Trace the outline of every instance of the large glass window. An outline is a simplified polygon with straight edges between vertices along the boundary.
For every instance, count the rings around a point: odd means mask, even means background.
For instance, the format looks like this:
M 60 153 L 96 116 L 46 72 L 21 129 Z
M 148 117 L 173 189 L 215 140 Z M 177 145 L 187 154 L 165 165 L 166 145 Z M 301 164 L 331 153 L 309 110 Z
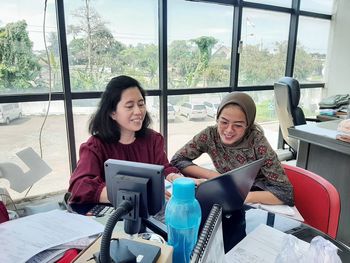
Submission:
M 168 154 L 169 158 L 198 132 L 210 125 L 215 125 L 217 107 L 225 93 L 188 94 L 180 89 L 193 88 L 202 89 L 220 87 L 220 91 L 236 89 L 230 86 L 230 77 L 237 73 L 231 72 L 232 38 L 236 26 L 241 28 L 239 51 L 238 85 L 246 87 L 256 103 L 257 109 L 256 121 L 264 128 L 265 134 L 273 148 L 277 148 L 278 122 L 274 107 L 273 90 L 253 91 L 255 86 L 268 84 L 270 89 L 274 82 L 285 74 L 290 20 L 291 0 L 252 0 L 233 2 L 242 7 L 242 25 L 234 25 L 234 6 L 203 1 L 167 0 L 167 24 L 159 25 L 158 0 L 132 0 L 126 1 L 104 0 L 87 0 L 82 1 L 64 1 L 64 8 L 67 38 L 70 81 L 73 94 L 73 115 L 76 152 L 78 154 L 80 145 L 89 137 L 88 128 L 89 121 L 99 102 L 98 94 L 92 99 L 84 99 L 88 91 L 104 91 L 106 84 L 112 77 L 123 74 L 136 77 L 145 89 L 159 89 L 159 77 L 167 77 L 169 91 L 152 91 L 147 98 L 147 106 L 153 120 L 152 128 L 160 132 L 160 115 L 167 114 L 167 129 Z M 29 146 L 54 170 L 21 193 L 9 190 L 13 199 L 67 190 L 70 173 L 69 152 L 67 141 L 65 106 L 63 99 L 70 98 L 70 94 L 63 95 L 55 0 L 48 0 L 44 27 L 45 1 L 3 0 L 0 11 L 0 105 L 8 113 L 0 115 L 0 163 L 13 162 L 21 167 L 24 173 L 29 169 L 15 154 Z M 312 14 L 299 17 L 294 75 L 301 83 L 321 83 L 325 81 L 324 71 L 331 19 L 311 18 Z M 306 116 L 315 116 L 322 93 L 322 88 L 302 89 L 300 105 Z M 332 15 L 333 0 L 301 0 L 300 10 Z M 159 70 L 159 28 L 167 27 L 167 75 Z M 48 104 L 39 93 L 47 93 L 51 90 L 55 92 L 45 125 L 45 116 Z M 161 112 L 160 105 L 166 93 L 176 94 L 167 98 L 166 112 Z M 263 9 L 265 5 L 287 7 L 280 12 Z M 195 162 L 204 165 L 211 163 L 206 154 Z M 246 1 L 261 4 L 259 8 L 245 7 Z M 0 186 L 8 189 L 10 184 L 6 179 L 0 179 Z M 18 98 L 24 93 L 34 95 Z
M 23 173 L 10 175 L 13 179 L 17 178 L 26 187 L 23 192 L 12 191 L 9 187 L 16 182 L 10 182 L 2 178 L 0 182 L 0 187 L 6 187 L 13 199 L 19 199 L 39 195 L 48 194 L 67 189 L 70 172 L 69 167 L 67 140 L 63 101 L 51 101 L 51 103 L 45 102 L 8 103 L 0 104 L 1 111 L 0 138 L 1 149 L 0 154 L 0 163 L 12 162 L 21 168 Z M 50 91 L 62 92 L 61 74 L 57 32 L 55 1 L 49 0 L 46 7 L 43 1 L 35 1 L 31 2 L 19 0 L 1 1 L 0 18 L 0 95 L 12 94 L 17 95 L 28 93 L 46 93 Z M 29 167 L 15 154 L 29 147 L 31 148 L 53 169 L 49 174 L 37 181 L 26 180 L 25 176 L 35 171 L 35 167 Z
M 48 92 L 50 86 L 53 91 L 62 91 L 60 67 L 60 61 L 58 51 L 58 47 L 55 5 L 53 0 L 49 1 L 47 6 L 45 28 L 43 24 L 44 18 L 44 1 L 5 0 L 1 1 L 0 16 L 0 94 L 7 94 L 34 93 Z M 47 50 L 45 49 L 44 34 L 45 29 L 45 36 Z M 51 71 L 51 83 L 50 81 L 49 68 Z
M 180 96 L 170 96 L 168 99 L 170 104 L 175 108 L 176 114 L 176 122 L 169 122 L 168 127 L 168 152 L 169 160 L 173 156 L 175 152 L 181 148 L 186 143 L 195 135 L 203 129 L 210 125 L 216 125 L 216 114 L 217 106 L 221 100 L 221 99 L 224 94 L 218 93 L 213 94 L 184 95 Z M 208 164 L 211 162 L 208 155 L 205 154 L 196 160 L 196 164 Z
M 314 88 L 312 89 L 301 89 L 301 96 L 300 100 L 299 105 L 303 110 L 305 116 L 315 118 L 316 115 L 318 115 L 319 106 L 318 105 L 322 98 L 322 89 L 320 88 Z
M 325 65 L 328 45 L 328 41 L 330 26 L 330 21 L 321 19 L 300 16 L 297 43 L 295 62 L 294 77 L 303 82 L 324 82 Z
M 244 8 L 243 10 L 241 35 L 240 54 L 239 76 L 238 83 L 240 85 L 255 85 L 272 84 L 282 76 L 284 76 L 286 61 L 288 35 L 290 15 L 281 13 Z
M 24 173 L 23 177 L 19 173 L 9 175 L 15 179 L 18 178 L 20 183 L 25 186 L 25 190 L 22 192 L 11 191 L 10 187 L 10 182 L 2 178 L 0 181 L 0 187 L 5 187 L 9 192 L 12 199 L 19 199 L 39 195 L 48 194 L 68 189 L 68 183 L 70 175 L 69 166 L 66 129 L 63 102 L 51 102 L 49 114 L 45 122 L 45 116 L 48 106 L 48 102 L 36 102 L 20 103 L 0 104 L 1 111 L 10 119 L 9 123 L 0 123 L 0 143 L 1 147 L 0 156 L 0 163 L 13 163 L 20 167 Z M 51 167 L 52 171 L 46 176 L 35 182 L 25 176 L 36 170 L 36 167 L 28 167 L 16 154 L 16 153 L 30 147 Z M 19 107 L 13 107 L 7 108 L 6 105 L 19 105 Z M 33 186 L 29 188 L 33 184 Z
M 185 88 L 228 86 L 229 84 L 231 47 L 233 15 L 233 7 L 223 5 L 193 2 L 181 0 L 172 0 L 168 2 L 168 72 L 169 80 L 168 87 L 172 89 L 179 88 Z
M 247 0 L 247 2 L 252 2 L 256 3 L 272 5 L 276 6 L 287 7 L 291 7 L 291 4 L 292 0 Z
M 139 80 L 143 84 L 145 89 L 158 89 L 159 70 L 158 47 L 158 5 L 156 0 L 138 1 L 140 0 L 118 1 L 110 0 L 104 1 L 100 0 L 92 1 L 89 0 L 85 1 L 65 1 L 65 8 L 70 70 L 71 84 L 74 91 L 104 90 L 105 85 L 111 77 L 123 74 L 132 76 Z
M 307 11 L 316 12 L 326 14 L 333 14 L 334 10 L 334 0 L 301 0 L 300 6 L 300 10 Z

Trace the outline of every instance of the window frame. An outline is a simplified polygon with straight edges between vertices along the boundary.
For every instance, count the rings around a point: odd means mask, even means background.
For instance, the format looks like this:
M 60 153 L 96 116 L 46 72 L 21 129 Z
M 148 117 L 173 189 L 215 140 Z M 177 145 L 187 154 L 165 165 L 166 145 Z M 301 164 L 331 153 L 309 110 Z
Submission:
M 147 96 L 155 96 L 159 97 L 160 114 L 159 118 L 160 122 L 160 132 L 164 135 L 166 152 L 168 141 L 168 121 L 167 114 L 168 96 L 209 93 L 217 93 L 237 91 L 254 91 L 273 90 L 273 84 L 267 85 L 238 86 L 239 56 L 238 52 L 231 52 L 231 65 L 230 82 L 229 86 L 219 87 L 176 89 L 168 89 L 167 54 L 167 0 L 158 0 L 158 13 L 159 21 L 158 25 L 159 43 L 159 89 L 153 90 L 147 90 Z M 97 91 L 93 92 L 72 92 L 70 82 L 70 74 L 68 58 L 66 32 L 65 15 L 63 0 L 56 0 L 57 26 L 59 41 L 63 91 L 61 92 L 46 93 L 26 94 L 12 94 L 6 95 L 0 94 L 0 103 L 48 101 L 50 97 L 52 101 L 59 100 L 64 101 L 67 133 L 68 149 L 68 153 L 71 172 L 75 169 L 77 161 L 75 141 L 73 108 L 72 104 L 73 100 L 86 99 L 96 99 L 101 97 L 102 92 Z M 288 42 L 288 48 L 286 62 L 285 76 L 293 76 L 294 65 L 299 16 L 304 16 L 330 20 L 332 19 L 332 15 L 323 14 L 305 11 L 300 10 L 300 0 L 293 0 L 291 8 L 282 7 L 236 0 L 207 0 L 201 2 L 229 5 L 234 7 L 232 39 L 232 50 L 238 50 L 241 32 L 242 16 L 242 12 L 244 8 L 252 8 L 287 13 L 291 15 Z M 301 89 L 324 88 L 325 82 L 315 83 L 301 84 Z

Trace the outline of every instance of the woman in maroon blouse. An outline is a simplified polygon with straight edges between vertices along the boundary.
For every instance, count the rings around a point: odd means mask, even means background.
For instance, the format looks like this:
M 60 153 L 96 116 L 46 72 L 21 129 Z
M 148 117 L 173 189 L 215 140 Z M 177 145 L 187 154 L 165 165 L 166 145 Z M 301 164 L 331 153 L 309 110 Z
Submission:
M 108 203 L 107 192 L 105 183 L 104 166 L 104 162 L 108 159 L 115 159 L 163 165 L 166 178 L 170 182 L 177 178 L 182 176 L 176 168 L 170 165 L 164 149 L 164 140 L 162 135 L 148 128 L 151 122 L 145 103 L 145 92 L 142 88 L 137 80 L 127 76 L 121 76 L 113 78 L 108 84 L 105 91 L 102 96 L 99 106 L 96 112 L 92 117 L 89 126 L 89 131 L 92 135 L 80 148 L 80 159 L 75 170 L 71 176 L 69 190 L 72 194 L 70 199 L 72 203 Z

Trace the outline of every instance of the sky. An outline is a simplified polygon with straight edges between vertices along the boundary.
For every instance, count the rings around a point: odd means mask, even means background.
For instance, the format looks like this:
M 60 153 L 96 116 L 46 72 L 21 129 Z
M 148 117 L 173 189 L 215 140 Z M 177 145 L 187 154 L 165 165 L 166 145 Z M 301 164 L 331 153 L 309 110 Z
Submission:
M 231 46 L 231 39 L 233 12 L 233 7 L 214 4 L 191 2 L 180 0 L 170 0 L 168 4 L 168 41 L 193 39 L 202 36 L 212 36 L 219 40 L 218 45 Z M 135 45 L 139 43 L 158 43 L 158 0 L 91 0 L 92 5 L 102 17 L 107 26 L 118 40 L 127 45 Z M 250 44 L 258 44 L 270 49 L 276 41 L 288 40 L 289 15 L 273 12 L 250 9 L 244 9 L 243 18 L 242 39 Z M 43 22 L 44 0 L 2 0 L 2 5 L 0 11 L 0 27 L 7 23 L 25 19 L 28 24 L 29 35 L 34 44 L 34 50 L 44 50 L 43 33 L 42 34 Z M 298 40 L 311 52 L 325 53 L 327 49 L 329 22 L 318 19 L 302 18 L 300 22 L 300 27 Z M 48 5 L 46 19 L 46 32 L 56 32 L 55 0 L 48 0 Z M 64 1 L 66 13 L 66 25 L 74 24 L 78 21 L 72 15 L 73 11 L 85 3 L 81 0 Z M 332 0 L 309 0 L 301 2 L 310 4 L 308 6 L 301 4 L 304 9 L 315 11 L 315 7 L 321 10 L 330 10 Z M 285 0 L 251 0 L 255 2 L 289 3 Z M 310 23 L 310 19 L 317 23 Z M 68 41 L 72 38 L 68 36 Z M 313 32 L 322 32 L 317 34 Z

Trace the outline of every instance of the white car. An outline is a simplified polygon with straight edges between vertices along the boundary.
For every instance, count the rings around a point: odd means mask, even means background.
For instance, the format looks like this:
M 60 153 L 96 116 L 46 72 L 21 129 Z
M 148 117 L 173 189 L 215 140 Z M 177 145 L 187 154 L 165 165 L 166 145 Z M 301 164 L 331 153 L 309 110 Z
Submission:
M 22 110 L 19 104 L 20 103 L 8 103 L 4 104 L 0 104 L 0 123 L 3 123 L 10 124 L 11 121 L 15 119 L 23 117 L 22 116 Z
M 207 114 L 206 108 L 204 104 L 194 103 L 183 103 L 180 107 L 180 115 L 186 116 L 188 120 L 195 119 L 205 119 L 205 118 Z
M 205 105 L 207 112 L 207 114 L 208 116 L 213 118 L 216 119 L 217 111 L 219 104 L 220 103 L 214 103 L 206 101 L 203 104 Z
M 167 104 L 167 108 L 168 114 L 168 121 L 175 121 L 176 115 L 176 113 L 173 105 L 169 103 Z M 159 119 L 159 105 L 155 105 L 157 104 L 153 105 L 151 111 L 151 115 L 154 119 L 158 121 Z

